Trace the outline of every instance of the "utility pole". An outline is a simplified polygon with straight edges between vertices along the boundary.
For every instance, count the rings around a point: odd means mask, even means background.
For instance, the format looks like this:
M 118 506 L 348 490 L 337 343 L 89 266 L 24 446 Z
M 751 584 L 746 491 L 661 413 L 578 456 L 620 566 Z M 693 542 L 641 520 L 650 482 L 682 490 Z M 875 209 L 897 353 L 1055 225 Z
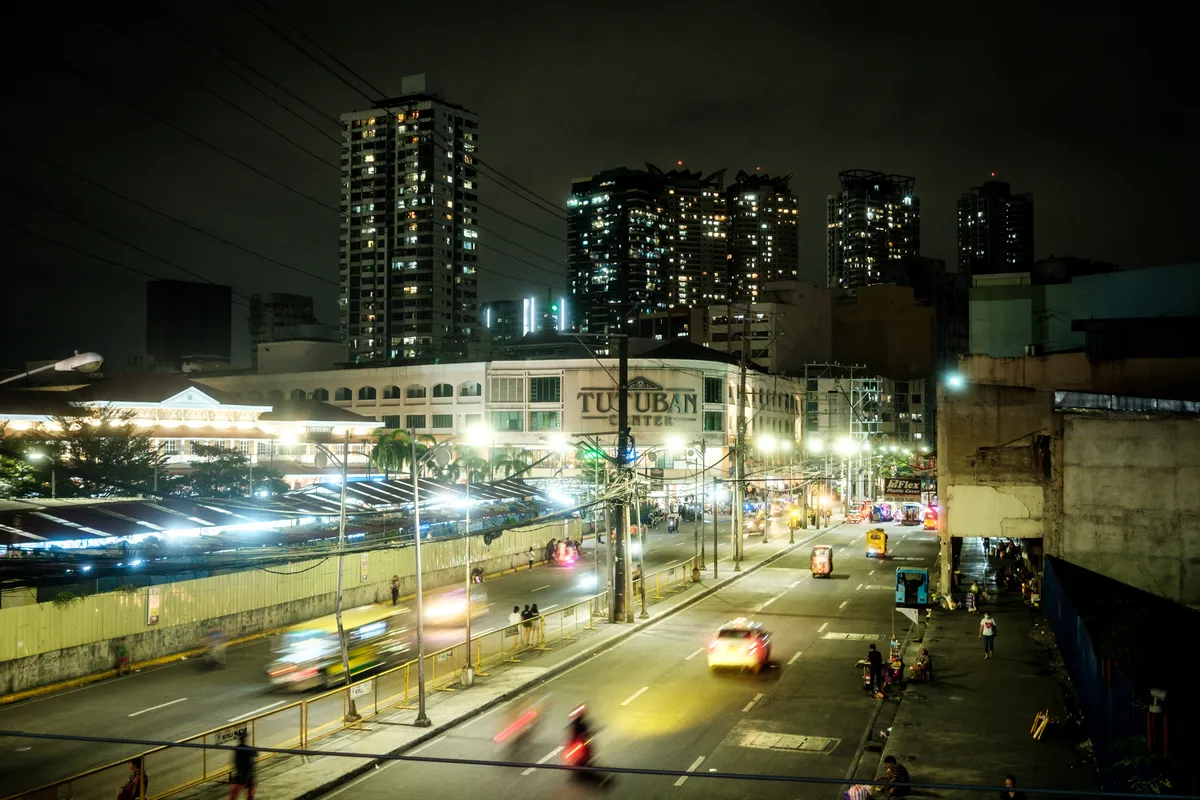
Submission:
M 617 480 L 630 486 L 631 478 L 627 466 L 630 445 L 628 396 L 629 374 L 629 338 L 621 331 L 618 341 L 618 444 L 616 458 Z M 629 623 L 633 623 L 632 595 L 632 573 L 629 562 L 630 544 L 630 517 L 629 500 L 627 496 L 623 502 L 623 523 L 615 556 L 616 577 L 614 582 L 618 588 L 614 615 Z
M 704 516 L 703 473 L 706 467 L 706 440 L 702 437 L 699 442 L 700 463 L 697 469 L 696 478 L 696 515 L 694 555 L 697 559 L 695 567 L 702 571 L 705 567 L 705 551 L 703 534 Z
M 348 450 L 351 430 L 347 430 L 342 452 L 339 511 L 337 571 L 335 609 L 335 617 L 339 640 L 341 660 L 346 684 L 349 688 L 352 679 L 348 656 L 348 651 L 343 622 L 343 584 L 345 540 L 347 520 L 346 510 L 348 472 Z M 346 693 L 347 705 L 346 721 L 355 721 L 361 719 L 356 710 L 354 699 L 347 687 Z
M 735 572 L 739 571 L 743 553 L 745 472 L 747 366 L 750 344 L 750 304 L 747 303 L 743 318 L 739 372 L 739 385 L 737 401 L 737 433 L 735 455 L 735 480 L 733 496 L 734 504 L 731 523 L 733 528 L 733 559 Z
M 714 476 L 712 486 L 712 493 L 714 509 L 713 520 L 713 554 L 712 559 L 714 570 L 714 582 L 718 577 L 718 564 L 719 560 L 718 549 L 718 525 L 719 513 L 717 496 L 718 492 L 718 478 Z

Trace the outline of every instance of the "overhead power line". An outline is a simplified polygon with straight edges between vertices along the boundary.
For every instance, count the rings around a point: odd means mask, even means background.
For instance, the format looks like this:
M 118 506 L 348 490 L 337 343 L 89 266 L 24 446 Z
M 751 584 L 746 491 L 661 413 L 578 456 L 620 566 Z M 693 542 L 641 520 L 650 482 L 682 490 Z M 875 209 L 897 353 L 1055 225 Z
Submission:
M 23 153 L 27 156 L 71 176 L 80 181 L 120 199 L 141 209 L 156 215 L 227 246 L 287 270 L 340 287 L 340 282 L 287 263 L 244 246 L 185 221 L 104 185 L 27 148 L 0 134 L 0 142 Z
M 168 19 L 161 23 L 167 27 L 271 101 L 290 113 L 339 146 L 342 144 L 340 138 L 333 136 L 293 109 L 275 98 L 251 81 L 213 55 L 208 48 L 214 49 L 245 70 L 252 73 L 271 86 L 294 100 L 340 130 L 342 126 L 341 121 L 319 108 L 227 49 L 211 38 L 196 32 L 187 30 L 183 21 L 160 3 L 154 3 L 157 12 Z
M 136 45 L 152 55 L 187 80 L 201 89 L 266 129 L 274 136 L 322 164 L 340 172 L 341 168 L 339 164 L 330 161 L 291 138 L 251 111 L 236 103 L 198 79 L 137 37 L 127 31 L 118 29 L 110 25 L 109 27 L 119 32 Z
M 86 82 L 104 89 L 145 115 L 176 131 L 187 138 L 211 150 L 284 189 L 324 209 L 341 214 L 341 210 L 327 204 L 315 197 L 282 181 L 265 171 L 234 155 L 144 106 L 105 82 L 72 65 L 66 68 Z
M 32 237 L 85 257 L 140 275 L 157 280 L 164 280 L 163 276 L 110 259 L 65 243 L 52 237 L 41 234 L 8 220 L 0 220 L 0 224 L 4 225 Z M 234 304 L 249 307 L 249 303 L 243 300 L 233 300 Z M 241 297 L 247 297 L 240 293 L 234 293 Z

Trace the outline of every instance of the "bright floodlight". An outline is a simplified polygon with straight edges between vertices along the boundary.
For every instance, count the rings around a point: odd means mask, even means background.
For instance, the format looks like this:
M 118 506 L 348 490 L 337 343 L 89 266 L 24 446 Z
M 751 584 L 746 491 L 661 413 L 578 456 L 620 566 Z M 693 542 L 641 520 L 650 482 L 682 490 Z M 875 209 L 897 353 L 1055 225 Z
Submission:
M 667 445 L 670 451 L 674 453 L 679 453 L 684 451 L 686 447 L 684 440 L 681 436 L 672 436 L 667 441 Z
M 32 451 L 28 453 L 28 458 L 32 460 L 39 461 L 44 459 L 48 459 L 48 455 L 44 452 L 40 451 Z
M 870 452 L 872 448 L 870 442 L 865 439 L 862 445 L 862 450 L 865 452 Z
M 493 432 L 489 425 L 478 423 L 467 428 L 465 437 L 468 444 L 478 446 L 488 445 L 492 441 Z
M 824 440 L 814 438 L 808 440 L 807 445 L 808 450 L 813 453 L 821 453 L 824 449 Z
M 789 452 L 794 448 L 794 443 L 790 440 L 785 439 L 780 441 L 778 445 L 778 449 L 783 452 Z
M 561 452 L 569 451 L 571 447 L 569 440 L 566 434 L 560 433 L 550 435 L 550 445 L 553 450 Z
M 764 435 L 758 438 L 757 446 L 759 450 L 765 453 L 772 453 L 776 448 L 777 444 L 775 439 L 772 436 Z
M 848 438 L 842 438 L 844 439 L 839 439 L 835 446 L 836 451 L 841 454 L 849 454 L 855 449 L 852 441 Z
M 947 386 L 952 389 L 962 389 L 965 385 L 965 380 L 960 374 L 951 374 L 947 376 L 946 381 Z

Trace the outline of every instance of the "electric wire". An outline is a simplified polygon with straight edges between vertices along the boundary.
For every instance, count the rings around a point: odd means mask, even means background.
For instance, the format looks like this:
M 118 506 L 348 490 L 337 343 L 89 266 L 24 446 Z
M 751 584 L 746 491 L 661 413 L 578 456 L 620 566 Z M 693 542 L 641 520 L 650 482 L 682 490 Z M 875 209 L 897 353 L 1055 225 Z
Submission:
M 127 31 L 116 28 L 109 23 L 110 28 L 122 34 L 127 39 L 159 60 L 188 81 L 268 130 L 275 137 L 285 142 L 323 165 L 341 173 L 341 166 L 312 151 L 276 128 L 254 113 L 233 101 L 195 77 L 139 38 Z

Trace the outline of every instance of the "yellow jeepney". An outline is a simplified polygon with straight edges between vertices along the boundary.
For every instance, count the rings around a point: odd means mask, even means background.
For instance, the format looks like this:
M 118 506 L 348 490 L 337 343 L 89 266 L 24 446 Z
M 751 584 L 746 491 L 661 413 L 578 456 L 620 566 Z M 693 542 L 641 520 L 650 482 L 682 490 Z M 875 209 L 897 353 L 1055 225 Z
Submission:
M 275 659 L 268 665 L 268 677 L 275 688 L 293 691 L 331 687 L 345 682 L 345 671 L 342 663 L 336 616 L 330 615 L 291 626 L 282 633 L 275 644 Z M 401 616 L 401 610 L 391 606 L 367 606 L 343 611 L 343 620 L 351 677 L 355 678 L 370 671 L 398 664 L 407 653 L 409 646 Z
M 866 557 L 884 558 L 887 553 L 887 533 L 881 528 L 875 528 L 868 531 L 866 535 Z

